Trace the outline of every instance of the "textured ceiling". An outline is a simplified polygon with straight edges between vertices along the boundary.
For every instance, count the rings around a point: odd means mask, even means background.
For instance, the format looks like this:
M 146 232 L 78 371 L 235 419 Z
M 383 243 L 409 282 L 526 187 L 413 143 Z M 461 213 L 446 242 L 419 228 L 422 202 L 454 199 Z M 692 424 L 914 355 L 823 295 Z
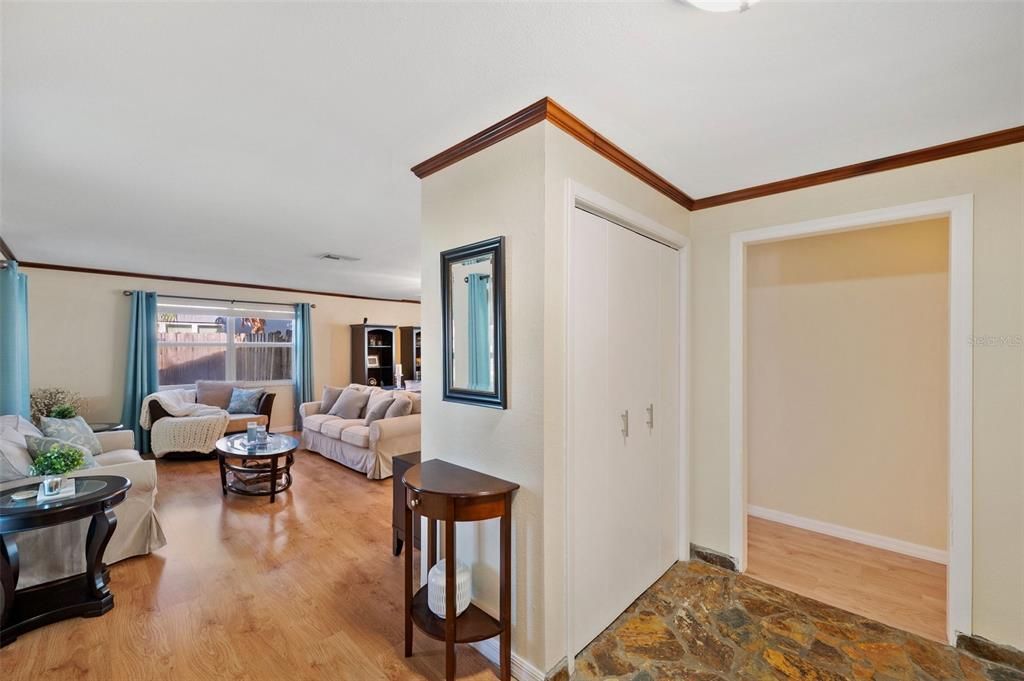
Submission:
M 552 98 L 693 197 L 700 197 L 1024 124 L 1024 2 L 765 2 L 742 14 L 708 14 L 678 2 L 589 4 L 81 3 L 2 2 L 3 48 L 2 236 L 23 260 L 393 297 L 419 297 L 419 185 L 409 167 L 545 95 Z M 326 251 L 358 256 L 357 263 L 322 263 L 314 257 Z

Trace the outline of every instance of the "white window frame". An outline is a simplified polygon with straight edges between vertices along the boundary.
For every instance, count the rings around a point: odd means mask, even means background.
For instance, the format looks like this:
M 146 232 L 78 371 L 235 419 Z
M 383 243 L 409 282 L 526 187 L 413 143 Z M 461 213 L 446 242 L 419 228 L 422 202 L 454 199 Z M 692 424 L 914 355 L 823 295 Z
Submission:
M 292 342 L 246 341 L 236 341 L 234 330 L 234 321 L 244 317 L 229 315 L 217 315 L 224 317 L 227 321 L 226 342 L 202 341 L 183 342 L 175 341 L 169 342 L 157 341 L 157 347 L 222 347 L 226 348 L 225 376 L 223 380 L 237 383 L 244 387 L 287 386 L 294 385 L 294 366 L 292 378 L 260 381 L 236 381 L 236 361 L 235 349 L 242 347 L 288 347 L 294 351 L 294 334 Z M 159 390 L 172 389 L 191 388 L 195 387 L 195 383 L 172 385 L 159 385 Z M 182 322 L 165 322 L 169 325 Z

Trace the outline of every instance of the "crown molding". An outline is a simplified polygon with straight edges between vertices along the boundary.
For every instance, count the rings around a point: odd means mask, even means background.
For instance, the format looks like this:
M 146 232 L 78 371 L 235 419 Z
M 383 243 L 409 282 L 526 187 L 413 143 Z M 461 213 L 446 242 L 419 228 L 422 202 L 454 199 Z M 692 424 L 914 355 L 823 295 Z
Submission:
M 1024 125 L 881 158 L 724 193 L 695 200 L 692 210 L 701 210 L 718 206 L 791 191 L 885 171 L 1024 142 Z
M 420 300 L 382 298 L 378 297 L 275 286 L 166 275 L 162 275 L 84 267 L 25 261 L 19 263 L 22 268 L 30 268 L 112 276 L 119 276 L 188 283 L 296 293 L 311 295 L 362 300 L 403 303 L 420 304 Z
M 549 97 L 545 97 L 478 133 L 410 168 L 418 178 L 422 179 L 534 125 L 546 120 L 621 168 L 687 209 L 692 209 L 694 202 L 692 198 L 603 136 Z
M 540 122 L 546 120 L 688 210 L 695 211 L 871 174 L 1024 142 L 1024 125 L 885 157 L 697 199 L 693 198 L 613 143 L 549 97 L 545 97 L 495 124 L 413 167 L 412 172 L 422 179 Z

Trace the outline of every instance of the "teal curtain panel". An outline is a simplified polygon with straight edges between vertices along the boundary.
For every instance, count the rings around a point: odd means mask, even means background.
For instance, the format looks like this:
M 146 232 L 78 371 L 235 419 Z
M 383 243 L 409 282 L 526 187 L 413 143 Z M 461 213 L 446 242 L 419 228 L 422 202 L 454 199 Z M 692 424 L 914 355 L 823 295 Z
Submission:
M 30 418 L 29 397 L 28 303 L 28 289 L 27 276 L 19 272 L 17 262 L 6 261 L 5 267 L 0 270 L 0 415 L 18 415 Z
M 488 290 L 489 278 L 477 273 L 468 276 L 468 304 L 469 308 L 468 331 L 469 386 L 470 390 L 487 391 L 492 390 L 491 379 L 490 354 L 489 301 Z
M 153 292 L 133 291 L 129 299 L 131 310 L 128 334 L 128 345 L 123 407 L 121 420 L 125 427 L 134 431 L 137 449 L 141 452 L 150 451 L 149 432 L 142 429 L 140 425 L 141 404 L 146 396 L 157 391 L 159 382 L 157 358 L 157 294 Z
M 300 405 L 313 400 L 314 388 L 312 353 L 312 338 L 311 305 L 307 303 L 299 303 L 295 305 L 293 377 L 295 393 L 295 428 L 302 429 L 301 417 L 298 411 Z

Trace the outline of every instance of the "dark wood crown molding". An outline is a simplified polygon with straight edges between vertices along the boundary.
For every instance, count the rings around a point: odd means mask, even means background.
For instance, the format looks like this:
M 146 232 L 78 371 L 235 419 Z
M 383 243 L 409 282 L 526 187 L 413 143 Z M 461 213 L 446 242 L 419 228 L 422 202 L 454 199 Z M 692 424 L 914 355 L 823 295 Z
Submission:
M 1024 142 L 1024 125 L 921 149 L 701 198 L 694 199 L 627 153 L 550 98 L 546 97 L 413 167 L 412 172 L 422 179 L 521 131 L 541 121 L 546 120 L 688 210 L 695 211 L 871 174 Z
M 265 285 L 214 280 L 166 275 L 162 275 L 74 266 L 35 262 L 20 262 L 20 267 L 112 276 L 132 277 L 156 280 L 253 289 L 286 292 L 330 297 L 387 302 L 420 304 L 419 300 L 403 299 L 395 299 L 331 292 Z
M 695 200 L 692 210 L 699 210 L 819 185 L 852 178 L 995 148 L 1017 143 L 1024 142 L 1024 125 L 995 132 L 872 160 L 724 193 Z
M 686 194 L 596 131 L 549 97 L 545 97 L 493 125 L 411 168 L 413 174 L 422 179 L 540 122 L 547 120 L 585 145 L 685 208 L 692 209 L 694 200 Z
M 12 260 L 16 261 L 17 259 L 13 251 L 1 236 L 0 239 L 0 254 L 2 254 L 4 258 L 8 260 Z

